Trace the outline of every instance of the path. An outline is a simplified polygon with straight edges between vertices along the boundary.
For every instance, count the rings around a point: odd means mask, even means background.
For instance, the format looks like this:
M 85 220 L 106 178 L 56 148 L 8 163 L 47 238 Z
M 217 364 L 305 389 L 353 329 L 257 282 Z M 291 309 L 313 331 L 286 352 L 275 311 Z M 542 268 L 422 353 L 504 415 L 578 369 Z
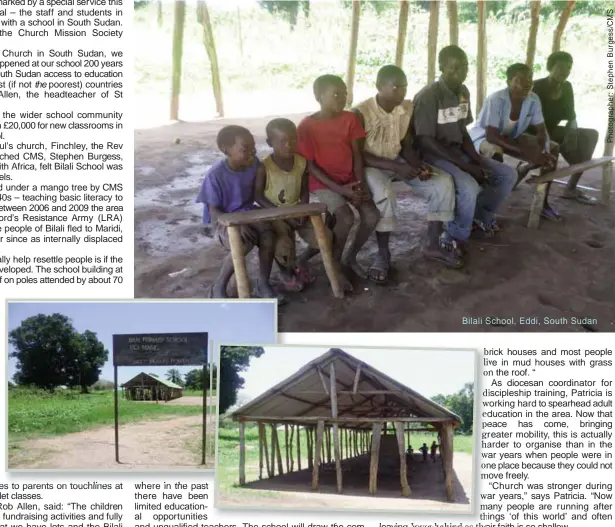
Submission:
M 317 493 L 310 490 L 311 474 L 306 471 L 247 484 L 253 489 L 267 490 L 267 493 L 254 490 L 252 497 L 246 488 L 216 495 L 215 507 L 219 508 L 258 507 L 273 509 L 288 508 L 297 510 L 306 509 L 322 509 L 333 510 L 346 509 L 378 511 L 438 511 L 448 513 L 471 513 L 473 467 L 472 455 L 455 452 L 454 457 L 454 487 L 456 495 L 456 503 L 450 503 L 446 501 L 440 461 L 434 465 L 430 462 L 426 464 L 419 462 L 415 463 L 416 470 L 410 471 L 409 478 L 413 493 L 412 497 L 404 498 L 400 495 L 398 478 L 393 482 L 384 481 L 380 474 L 378 493 L 374 496 L 367 494 L 367 481 L 348 481 L 348 476 L 344 481 L 344 495 L 336 494 L 335 476 L 320 478 L 320 489 Z
M 66 435 L 26 440 L 11 446 L 9 456 L 9 469 L 131 469 L 135 470 L 152 469 L 193 469 L 212 468 L 214 464 L 213 455 L 208 456 L 207 465 L 202 467 L 200 453 L 197 449 L 202 436 L 202 415 L 185 417 L 166 417 L 122 425 L 119 429 L 119 449 L 121 464 L 115 463 L 114 427 L 105 427 Z M 207 423 L 208 440 L 213 451 L 214 432 L 216 421 L 215 416 L 210 416 Z

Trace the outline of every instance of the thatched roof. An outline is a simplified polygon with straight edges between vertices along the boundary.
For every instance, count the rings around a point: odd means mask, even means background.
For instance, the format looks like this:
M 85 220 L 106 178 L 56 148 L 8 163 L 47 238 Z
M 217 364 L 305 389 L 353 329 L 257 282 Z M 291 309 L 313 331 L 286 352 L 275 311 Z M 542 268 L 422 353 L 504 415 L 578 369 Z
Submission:
M 462 420 L 452 412 L 340 349 L 331 349 L 307 364 L 297 372 L 231 414 L 232 419 L 244 421 L 256 420 L 304 423 L 323 418 L 330 422 L 332 417 L 330 391 L 330 366 L 334 364 L 338 414 L 338 421 L 345 426 L 366 427 L 376 419 L 395 422 L 395 418 L 422 423 L 432 423 L 453 422 L 457 427 Z
M 143 385 L 150 386 L 154 384 L 161 384 L 170 388 L 178 389 L 183 390 L 184 388 L 168 380 L 159 377 L 155 375 L 148 374 L 144 372 L 139 373 L 139 374 L 120 386 L 124 387 L 139 386 Z

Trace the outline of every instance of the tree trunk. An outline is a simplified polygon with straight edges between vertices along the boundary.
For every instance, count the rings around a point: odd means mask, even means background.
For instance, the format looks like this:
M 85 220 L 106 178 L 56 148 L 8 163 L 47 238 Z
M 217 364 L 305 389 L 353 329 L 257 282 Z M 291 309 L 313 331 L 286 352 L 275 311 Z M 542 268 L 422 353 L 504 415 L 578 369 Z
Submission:
M 395 64 L 395 65 L 402 69 L 406 35 L 409 11 L 409 4 L 408 0 L 400 0 L 400 6 L 398 30 Z
M 439 15 L 439 1 L 432 1 L 430 4 L 430 13 L 428 35 L 428 65 L 427 80 L 428 84 L 432 83 L 435 79 L 436 69 L 437 44 Z
M 526 63 L 530 69 L 533 69 L 536 49 L 536 41 L 540 18 L 540 14 L 541 2 L 539 0 L 531 2 L 531 23 L 527 46 Z
M 360 18 L 360 0 L 353 0 L 352 5 L 352 16 L 351 29 L 350 46 L 348 60 L 346 80 L 347 90 L 347 106 L 351 106 L 353 101 L 353 93 L 355 70 Z
M 170 120 L 178 120 L 179 112 L 179 98 L 181 90 L 182 59 L 183 51 L 183 43 L 185 20 L 185 13 L 186 3 L 182 0 L 176 0 L 174 12 L 174 29 L 172 54 L 173 58 L 172 67 L 172 80 L 171 97 Z
M 554 32 L 553 41 L 552 52 L 556 52 L 560 50 L 561 43 L 561 39 L 565 28 L 576 3 L 576 0 L 569 0 L 564 10 L 562 11 L 559 22 Z
M 458 35 L 459 31 L 458 22 L 458 17 L 457 2 L 448 0 L 447 3 L 448 16 L 449 24 L 449 37 L 450 45 L 458 45 Z
M 218 61 L 213 31 L 210 20 L 209 13 L 205 0 L 197 0 L 197 22 L 203 26 L 203 40 L 210 63 L 212 79 L 212 85 L 216 106 L 216 110 L 219 117 L 223 117 L 224 113 L 221 83 L 220 78 Z
M 485 2 L 478 2 L 478 41 L 477 64 L 477 88 L 476 115 L 478 116 L 479 113 L 486 96 L 487 47 L 486 29 L 487 7 Z

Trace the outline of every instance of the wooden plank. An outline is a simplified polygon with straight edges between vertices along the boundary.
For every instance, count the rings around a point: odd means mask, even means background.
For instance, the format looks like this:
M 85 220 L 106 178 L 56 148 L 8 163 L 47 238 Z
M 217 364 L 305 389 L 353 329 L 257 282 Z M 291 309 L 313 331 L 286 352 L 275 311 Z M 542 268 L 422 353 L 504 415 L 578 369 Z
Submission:
M 316 432 L 316 439 L 314 451 L 314 456 L 312 474 L 312 489 L 317 490 L 319 486 L 319 471 L 321 460 L 321 453 L 323 442 L 324 424 L 324 420 L 319 420 L 317 425 Z
M 249 211 L 221 214 L 217 220 L 221 225 L 228 226 L 265 222 L 298 218 L 326 213 L 327 209 L 325 204 L 321 203 L 310 203 L 293 206 L 268 208 L 261 208 Z
M 448 16 L 449 24 L 449 45 L 458 45 L 458 38 L 459 30 L 458 23 L 458 19 L 457 0 L 452 0 L 454 1 L 449 0 L 447 3 Z
M 239 298 L 249 298 L 251 289 L 245 259 L 243 242 L 241 236 L 240 228 L 237 226 L 230 226 L 228 229 L 229 240 L 233 264 L 238 291 Z
M 404 497 L 410 496 L 412 494 L 411 489 L 408 483 L 407 474 L 407 467 L 405 451 L 404 432 L 404 423 L 398 422 L 394 423 L 398 445 L 400 464 L 400 474 L 401 492 Z
M 236 420 L 241 421 L 286 422 L 301 423 L 316 423 L 324 418 L 321 416 L 308 416 L 300 417 L 278 416 L 239 416 Z M 346 417 L 331 418 L 327 417 L 325 419 L 328 424 L 338 423 L 339 424 L 362 424 L 383 423 L 390 422 L 392 418 L 384 418 L 368 417 L 364 418 Z M 432 423 L 437 423 L 454 422 L 453 418 L 447 417 L 395 417 L 395 421 L 405 422 Z
M 352 10 L 351 33 L 346 77 L 347 93 L 347 106 L 350 107 L 353 101 L 354 81 L 359 30 L 360 14 L 360 0 L 352 0 Z
M 374 423 L 372 429 L 372 439 L 371 452 L 370 465 L 369 488 L 369 493 L 374 495 L 377 491 L 377 481 L 378 473 L 379 453 L 382 427 L 382 423 Z
M 436 70 L 437 46 L 439 10 L 440 1 L 432 1 L 430 4 L 430 12 L 428 34 L 428 60 L 427 83 L 430 84 L 435 80 Z
M 477 79 L 476 84 L 477 88 L 476 115 L 479 115 L 481 109 L 486 96 L 487 86 L 486 82 L 487 70 L 487 33 L 486 29 L 487 11 L 487 6 L 486 2 L 479 1 L 477 5 L 478 7 L 478 28 L 477 32 L 478 38 L 477 61 Z
M 332 245 L 326 234 L 324 222 L 320 214 L 310 215 L 310 220 L 314 230 L 327 276 L 331 285 L 331 287 L 335 298 L 344 298 L 344 293 L 339 276 L 340 270 L 333 257 Z
M 615 158 L 611 155 L 606 155 L 599 158 L 595 158 L 590 160 L 563 168 L 541 174 L 539 176 L 535 176 L 528 179 L 528 183 L 533 184 L 547 183 L 556 179 L 564 179 L 576 173 L 585 171 L 593 168 L 610 164 Z
M 403 66 L 403 57 L 404 53 L 408 19 L 409 13 L 409 0 L 400 0 L 400 6 L 398 26 L 398 30 L 395 59 L 395 65 L 401 69 Z
M 239 424 L 239 441 L 240 445 L 239 454 L 239 484 L 244 486 L 245 482 L 245 423 L 241 422 Z
M 358 387 L 360 379 L 361 369 L 361 364 L 359 363 L 356 370 L 355 375 L 352 392 L 353 394 L 357 394 Z
M 449 424 L 445 424 L 442 426 L 441 437 L 441 450 L 440 455 L 443 456 L 443 462 L 445 477 L 445 486 L 447 499 L 452 502 L 456 501 L 453 486 L 453 427 Z
M 264 441 L 264 425 L 261 423 L 258 424 L 259 436 L 259 480 L 262 480 L 263 470 L 264 451 L 264 447 L 263 443 Z
M 552 53 L 560 51 L 561 41 L 562 36 L 568 21 L 576 3 L 576 0 L 569 0 L 566 6 L 562 12 L 557 26 L 554 32 L 553 38 Z

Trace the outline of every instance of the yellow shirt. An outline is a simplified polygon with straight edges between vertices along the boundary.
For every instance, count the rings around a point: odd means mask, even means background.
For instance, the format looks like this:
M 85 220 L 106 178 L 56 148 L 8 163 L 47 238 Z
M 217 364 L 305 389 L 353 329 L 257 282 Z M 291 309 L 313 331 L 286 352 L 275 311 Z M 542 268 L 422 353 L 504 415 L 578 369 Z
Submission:
M 295 154 L 293 167 L 291 171 L 287 172 L 280 168 L 274 161 L 271 155 L 264 159 L 263 164 L 266 171 L 266 184 L 264 194 L 267 199 L 277 206 L 289 206 L 299 204 L 301 196 L 302 182 L 306 166 L 306 160 L 302 156 Z
M 365 151 L 382 158 L 395 159 L 401 151 L 401 143 L 408 131 L 412 114 L 412 101 L 405 101 L 400 105 L 394 108 L 392 112 L 387 112 L 378 105 L 375 96 L 361 103 L 356 107 L 363 116 L 366 135 L 365 144 Z

